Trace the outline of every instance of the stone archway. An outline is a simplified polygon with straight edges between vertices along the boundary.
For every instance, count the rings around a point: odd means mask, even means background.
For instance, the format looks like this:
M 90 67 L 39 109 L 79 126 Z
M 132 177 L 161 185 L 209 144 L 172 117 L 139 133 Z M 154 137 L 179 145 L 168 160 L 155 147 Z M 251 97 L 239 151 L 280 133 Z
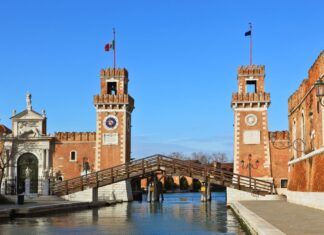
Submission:
M 36 156 L 34 154 L 30 153 L 25 153 L 19 157 L 17 164 L 17 194 L 25 192 L 25 188 L 26 170 L 27 166 L 30 170 L 30 175 L 29 173 L 30 181 L 30 193 L 37 193 L 38 191 L 38 160 Z

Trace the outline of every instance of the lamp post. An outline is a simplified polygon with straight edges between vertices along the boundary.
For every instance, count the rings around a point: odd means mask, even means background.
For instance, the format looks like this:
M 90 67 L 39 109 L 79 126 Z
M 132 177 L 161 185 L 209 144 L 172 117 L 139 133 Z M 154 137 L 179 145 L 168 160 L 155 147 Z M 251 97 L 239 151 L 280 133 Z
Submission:
M 314 86 L 316 90 L 316 95 L 320 104 L 323 106 L 324 106 L 324 103 L 322 102 L 322 98 L 324 95 L 324 83 L 323 78 L 324 80 L 324 74 L 322 74 L 318 80 L 314 83 Z
M 248 156 L 248 163 L 246 164 L 244 160 L 241 160 L 241 167 L 244 169 L 248 169 L 249 173 L 249 186 L 251 189 L 251 169 L 257 169 L 259 165 L 259 160 L 257 160 L 256 159 L 255 164 L 254 166 L 252 162 L 251 164 L 252 156 L 250 153 Z

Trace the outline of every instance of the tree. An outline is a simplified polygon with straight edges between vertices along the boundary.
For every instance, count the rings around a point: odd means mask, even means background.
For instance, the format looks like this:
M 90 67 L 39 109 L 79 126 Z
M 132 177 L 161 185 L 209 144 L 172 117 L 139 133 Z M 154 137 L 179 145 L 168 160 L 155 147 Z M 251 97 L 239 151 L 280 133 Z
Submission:
M 9 158 L 7 150 L 6 152 L 4 146 L 4 141 L 0 140 L 0 193 L 1 191 L 2 181 L 5 175 L 5 171 L 7 167 L 8 168 L 10 162 L 10 158 Z
M 0 194 L 2 190 L 2 182 L 6 172 L 11 164 L 13 157 L 21 152 L 21 150 L 19 150 L 17 146 L 19 142 L 17 141 L 20 141 L 16 138 L 13 138 L 9 135 L 7 135 L 7 140 L 10 140 L 9 144 L 5 146 L 4 144 L 6 139 L 6 136 L 2 135 L 1 137 L 0 135 Z M 24 147 L 27 149 L 29 149 L 32 147 L 28 146 L 28 142 L 24 144 L 28 147 Z
M 228 162 L 228 159 L 226 153 L 220 152 L 216 152 L 218 153 L 212 153 L 211 156 L 212 161 L 217 162 L 223 163 Z
M 186 160 L 188 157 L 184 154 L 180 152 L 173 152 L 167 155 L 169 156 L 169 157 L 181 160 Z
M 209 158 L 208 154 L 201 152 L 193 152 L 191 156 L 192 161 L 193 160 L 197 160 L 201 163 L 204 164 L 208 164 L 209 162 Z

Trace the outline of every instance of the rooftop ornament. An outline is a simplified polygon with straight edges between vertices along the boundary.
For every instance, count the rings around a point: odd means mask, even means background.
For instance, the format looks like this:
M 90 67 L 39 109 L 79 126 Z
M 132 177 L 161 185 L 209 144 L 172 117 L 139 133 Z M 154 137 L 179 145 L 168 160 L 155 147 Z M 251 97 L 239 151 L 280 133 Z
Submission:
M 298 152 L 303 152 L 305 148 L 306 143 L 305 143 L 303 139 L 299 138 L 297 138 L 291 142 L 290 139 L 290 137 L 288 136 L 287 144 L 284 143 L 286 142 L 281 141 L 277 141 L 276 138 L 275 133 L 271 133 L 270 140 L 271 143 L 274 148 L 281 150 L 291 148 L 291 147 Z M 287 134 L 289 135 L 289 133 Z

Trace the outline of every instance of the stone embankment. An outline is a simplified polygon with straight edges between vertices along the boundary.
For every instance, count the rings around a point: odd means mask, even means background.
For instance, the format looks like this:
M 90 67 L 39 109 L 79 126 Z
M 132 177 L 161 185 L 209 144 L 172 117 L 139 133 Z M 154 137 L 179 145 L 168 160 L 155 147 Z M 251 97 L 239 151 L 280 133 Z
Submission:
M 45 200 L 41 198 L 38 199 L 26 200 L 24 204 L 20 205 L 14 204 L 0 204 L 0 220 L 8 219 L 18 217 L 40 216 L 45 214 L 48 215 L 49 213 L 68 212 L 78 210 L 89 209 L 93 208 L 109 206 L 117 204 L 123 201 L 109 201 L 87 202 L 73 202 L 60 199 L 61 198 L 52 197 Z

